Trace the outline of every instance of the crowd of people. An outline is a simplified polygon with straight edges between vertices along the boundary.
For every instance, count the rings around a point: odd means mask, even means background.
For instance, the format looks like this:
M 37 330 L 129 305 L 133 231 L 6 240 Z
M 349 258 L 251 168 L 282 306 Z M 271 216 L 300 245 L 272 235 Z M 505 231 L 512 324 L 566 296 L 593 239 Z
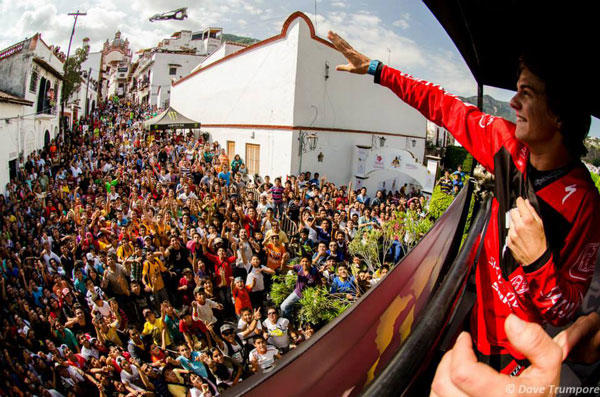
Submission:
M 250 175 L 239 154 L 230 159 L 217 142 L 209 142 L 191 133 L 147 132 L 141 127 L 150 110 L 112 101 L 102 104 L 93 114 L 26 159 L 0 199 L 0 235 L 2 326 L 0 345 L 2 352 L 0 395 L 23 395 L 182 396 L 212 396 L 260 371 L 270 371 L 282 355 L 312 336 L 317 324 L 299 324 L 292 311 L 305 288 L 320 285 L 353 301 L 386 273 L 386 265 L 375 274 L 364 267 L 362 258 L 349 255 L 348 245 L 360 231 L 379 227 L 397 211 L 411 208 L 418 212 L 424 204 L 417 191 L 379 192 L 370 198 L 366 190 L 334 185 L 316 173 L 308 172 L 286 178 Z M 279 307 L 272 305 L 269 295 L 273 274 L 297 273 L 295 289 Z M 388 257 L 392 264 L 402 255 L 402 234 Z
M 462 165 L 458 165 L 457 170 L 453 172 L 449 169 L 444 170 L 443 176 L 439 179 L 437 183 L 440 187 L 441 192 L 450 195 L 457 195 L 461 188 L 463 187 L 464 183 L 465 174 L 462 170 Z

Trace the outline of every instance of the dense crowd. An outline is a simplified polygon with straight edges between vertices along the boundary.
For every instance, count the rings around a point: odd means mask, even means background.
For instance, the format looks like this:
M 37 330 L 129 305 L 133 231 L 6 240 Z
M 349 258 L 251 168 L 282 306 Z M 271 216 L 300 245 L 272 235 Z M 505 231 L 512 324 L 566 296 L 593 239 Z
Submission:
M 378 192 L 370 198 L 366 190 L 334 185 L 317 174 L 305 173 L 283 179 L 251 175 L 238 154 L 231 160 L 217 142 L 208 142 L 192 133 L 145 132 L 141 125 L 150 112 L 127 104 L 109 102 L 21 163 L 18 174 L 7 186 L 7 194 L 0 196 L 0 235 L 2 327 L 0 345 L 2 352 L 0 395 L 212 396 L 255 373 L 270 371 L 279 357 L 312 336 L 318 324 L 300 324 L 292 310 L 306 288 L 319 285 L 352 301 L 385 274 L 387 265 L 375 273 L 365 267 L 360 257 L 351 257 L 347 246 L 360 231 L 378 228 L 398 210 L 409 208 L 420 211 L 424 203 L 418 191 Z M 273 274 L 297 273 L 296 289 L 276 308 L 269 297 Z M 401 232 L 388 256 L 394 264 L 405 252 Z

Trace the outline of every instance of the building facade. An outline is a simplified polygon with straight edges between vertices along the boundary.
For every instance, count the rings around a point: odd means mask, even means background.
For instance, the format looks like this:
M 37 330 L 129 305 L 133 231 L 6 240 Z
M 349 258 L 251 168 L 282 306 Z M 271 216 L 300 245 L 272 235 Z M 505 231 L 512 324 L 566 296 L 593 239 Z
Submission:
M 352 157 L 357 145 L 380 150 L 408 150 L 420 163 L 424 160 L 426 121 L 421 114 L 401 101 L 388 89 L 374 84 L 372 78 L 335 71 L 335 65 L 346 63 L 342 55 L 327 41 L 317 36 L 309 18 L 300 12 L 292 14 L 285 22 L 280 34 L 209 63 L 174 83 L 171 92 L 171 105 L 187 117 L 202 123 L 202 128 L 226 147 L 230 157 L 237 153 L 246 161 L 250 173 L 274 176 L 284 176 L 302 171 L 319 172 L 338 184 L 346 184 L 353 179 Z
M 100 69 L 100 53 L 90 53 L 89 48 L 89 38 L 83 38 L 83 47 L 87 52 L 87 57 L 80 67 L 80 80 L 79 84 L 71 93 L 66 105 L 65 114 L 69 119 L 69 126 L 82 117 L 85 117 L 94 110 L 99 99 L 99 89 L 100 85 L 99 81 Z
M 0 128 L 2 140 L 0 147 L 0 191 L 4 192 L 9 176 L 30 153 L 41 148 L 59 133 L 59 100 L 62 89 L 64 54 L 60 53 L 57 48 L 46 44 L 39 33 L 0 52 Z
M 185 76 L 204 61 L 209 55 L 218 50 L 221 43 L 221 28 L 212 27 L 196 33 L 186 30 L 174 33 L 170 38 L 161 40 L 156 47 L 143 50 L 139 52 L 140 56 L 133 65 L 129 91 L 129 96 L 134 103 L 150 105 L 154 108 L 166 108 L 169 104 L 170 91 L 172 82 Z
M 101 83 L 101 90 L 103 98 L 111 98 L 115 96 L 123 97 L 127 94 L 127 90 L 130 71 L 132 58 L 132 52 L 129 47 L 129 43 L 127 39 L 123 40 L 119 31 L 117 31 L 114 38 L 110 43 L 107 39 L 101 52 L 101 67 L 99 79 Z

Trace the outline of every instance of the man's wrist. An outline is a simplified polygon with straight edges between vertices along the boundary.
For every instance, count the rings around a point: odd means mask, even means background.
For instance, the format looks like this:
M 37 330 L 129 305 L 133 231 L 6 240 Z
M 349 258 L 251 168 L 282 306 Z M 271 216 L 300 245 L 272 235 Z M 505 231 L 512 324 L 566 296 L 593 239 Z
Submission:
M 367 73 L 374 76 L 378 67 L 381 62 L 378 60 L 371 60 L 369 64 L 369 66 L 367 70 Z
M 552 257 L 552 252 L 549 247 L 548 247 L 538 258 L 529 264 L 525 265 L 522 265 L 523 269 L 525 273 L 531 273 L 536 271 L 543 267 L 545 264 L 549 262 Z

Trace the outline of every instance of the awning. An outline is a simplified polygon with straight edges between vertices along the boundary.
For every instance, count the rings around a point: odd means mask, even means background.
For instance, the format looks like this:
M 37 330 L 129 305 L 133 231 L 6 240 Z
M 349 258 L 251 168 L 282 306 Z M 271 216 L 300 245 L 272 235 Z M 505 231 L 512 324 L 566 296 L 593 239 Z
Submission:
M 144 128 L 153 131 L 157 130 L 178 129 L 183 129 L 200 128 L 201 123 L 192 120 L 184 116 L 170 106 L 168 109 L 155 117 L 144 122 Z
M 595 94 L 600 87 L 597 73 L 593 70 L 594 64 L 592 60 L 597 36 L 596 28 L 597 24 L 593 19 L 596 15 L 594 2 L 523 1 L 513 0 L 423 0 L 441 24 L 455 44 L 479 84 L 514 90 L 516 85 L 518 60 L 521 53 L 533 49 L 544 54 L 544 64 L 557 65 L 564 73 L 564 78 L 573 84 L 573 99 L 588 106 L 593 115 L 600 116 L 600 101 Z

